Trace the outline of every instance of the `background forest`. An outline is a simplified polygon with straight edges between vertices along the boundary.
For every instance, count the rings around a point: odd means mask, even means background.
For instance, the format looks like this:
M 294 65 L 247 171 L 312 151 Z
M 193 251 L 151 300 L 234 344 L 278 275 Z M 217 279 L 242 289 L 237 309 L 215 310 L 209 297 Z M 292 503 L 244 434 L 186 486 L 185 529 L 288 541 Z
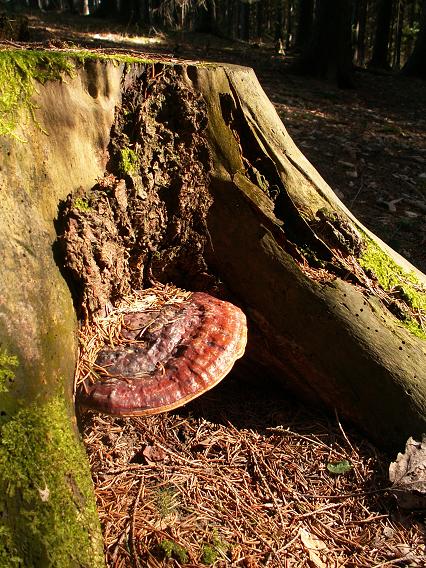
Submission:
M 424 77 L 426 72 L 426 0 L 127 0 L 3 0 L 2 4 L 15 8 L 37 8 L 41 10 L 72 11 L 85 15 L 93 14 L 123 21 L 130 25 L 147 28 L 205 32 L 258 45 L 274 43 L 277 53 L 283 55 L 290 51 L 302 51 L 302 57 L 299 63 L 303 69 L 325 77 L 338 70 L 338 78 L 344 86 L 350 84 L 350 70 L 352 64 L 383 69 L 403 70 L 403 72 Z

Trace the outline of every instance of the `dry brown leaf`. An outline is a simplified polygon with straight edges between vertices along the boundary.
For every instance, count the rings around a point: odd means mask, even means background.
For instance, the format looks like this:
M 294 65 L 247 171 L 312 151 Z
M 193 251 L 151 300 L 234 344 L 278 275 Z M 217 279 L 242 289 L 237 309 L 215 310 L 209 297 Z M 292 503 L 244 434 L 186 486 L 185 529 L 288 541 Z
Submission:
M 164 462 L 166 463 L 170 461 L 170 457 L 168 455 L 161 447 L 156 446 L 146 445 L 142 453 L 146 460 L 148 464 L 152 464 L 156 462 Z
M 331 552 L 323 541 L 302 527 L 299 533 L 301 541 L 308 553 L 310 562 L 317 568 L 338 568 L 341 564 L 331 558 L 330 559 Z

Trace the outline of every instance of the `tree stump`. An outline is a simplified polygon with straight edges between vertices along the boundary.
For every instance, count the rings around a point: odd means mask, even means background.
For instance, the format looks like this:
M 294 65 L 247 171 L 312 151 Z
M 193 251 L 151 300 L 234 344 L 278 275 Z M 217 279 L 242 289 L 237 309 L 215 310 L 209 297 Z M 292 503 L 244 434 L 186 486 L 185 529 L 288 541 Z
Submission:
M 117 110 L 111 136 L 107 177 L 82 196 L 70 195 L 61 216 L 63 232 L 59 239 L 71 281 L 77 293 L 75 304 L 90 316 L 132 289 L 148 286 L 153 282 L 170 282 L 189 290 L 198 290 L 229 297 L 243 308 L 249 318 L 248 370 L 279 379 L 291 390 L 314 405 L 331 408 L 358 425 L 372 440 L 389 449 L 400 447 L 410 435 L 420 435 L 426 426 L 425 339 L 424 322 L 426 304 L 425 277 L 365 228 L 350 213 L 295 146 L 251 69 L 234 66 L 202 65 L 169 65 L 151 63 L 126 69 L 122 78 L 122 103 Z
M 1 369 L 1 508 L 6 537 L 0 553 L 24 559 L 27 566 L 40 566 L 49 559 L 58 565 L 101 566 L 98 530 L 88 483 L 89 475 L 74 428 L 70 410 L 75 331 L 71 292 L 78 315 L 88 317 L 130 291 L 159 281 L 231 299 L 247 314 L 249 331 L 246 368 L 265 379 L 274 377 L 311 404 L 333 409 L 362 428 L 372 440 L 389 449 L 401 448 L 408 436 L 418 437 L 426 430 L 425 277 L 371 233 L 353 217 L 294 144 L 251 69 L 234 66 L 157 61 L 92 59 L 60 52 L 74 70 L 67 81 L 48 81 L 33 91 L 33 123 L 19 113 L 13 136 L 2 136 L 0 246 L 4 255 L 0 285 L 2 308 L 0 323 Z M 62 454 L 65 441 L 70 459 L 55 469 L 51 459 Z M 28 439 L 36 443 L 28 464 L 22 457 Z M 29 51 L 27 55 L 45 65 L 49 55 Z M 48 539 L 37 527 L 49 526 Z

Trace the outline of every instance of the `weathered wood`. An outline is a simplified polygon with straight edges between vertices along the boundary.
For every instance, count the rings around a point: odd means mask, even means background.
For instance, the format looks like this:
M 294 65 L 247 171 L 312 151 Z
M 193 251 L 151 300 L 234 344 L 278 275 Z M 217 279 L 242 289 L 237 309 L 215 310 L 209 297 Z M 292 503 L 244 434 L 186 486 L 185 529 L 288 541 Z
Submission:
M 350 269 L 338 271 L 329 279 L 304 268 L 304 262 L 308 263 L 306 249 L 315 251 L 332 275 L 339 262 L 339 255 L 357 260 L 371 241 L 393 262 L 405 271 L 416 275 L 419 285 L 425 286 L 425 277 L 360 224 L 343 205 L 294 144 L 252 72 L 246 69 L 228 67 L 223 69 L 197 69 L 195 82 L 208 104 L 208 137 L 213 153 L 214 166 L 210 187 L 214 200 L 208 216 L 208 225 L 212 243 L 212 262 L 241 302 L 255 327 L 251 349 L 251 356 L 315 404 L 324 403 L 354 421 L 375 440 L 388 448 L 401 446 L 410 434 L 421 434 L 426 425 L 426 341 L 412 333 L 385 306 L 366 282 L 362 286 Z M 353 250 L 337 243 L 320 231 L 317 214 L 324 210 L 336 213 L 349 232 L 360 235 L 364 244 L 359 248 L 354 239 Z M 263 174 L 269 171 L 268 184 L 280 190 L 274 201 L 267 197 L 263 189 L 251 181 L 254 167 Z M 233 119 L 226 124 L 224 118 L 224 100 Z
M 89 188 L 104 171 L 106 149 L 115 106 L 119 99 L 120 69 L 112 64 L 103 65 L 93 62 L 65 82 L 51 80 L 42 87 L 39 83 L 33 99 L 39 123 L 32 121 L 25 108 L 14 108 L 16 123 L 12 135 L 0 136 L 0 271 L 0 533 L 0 565 L 34 568 L 51 566 L 96 568 L 104 565 L 103 545 L 87 459 L 77 431 L 72 395 L 76 350 L 75 336 L 77 323 L 70 293 L 55 261 L 52 247 L 56 237 L 54 222 L 57 216 L 59 202 L 80 186 Z M 5 66 L 10 76 L 1 76 L 2 103 L 14 87 L 13 58 Z M 20 101 L 25 99 L 22 65 L 18 70 Z M 2 112 L 0 127 L 11 117 Z M 1 52 L 0 63 L 4 63 L 7 52 Z M 37 56 L 30 52 L 28 58 Z

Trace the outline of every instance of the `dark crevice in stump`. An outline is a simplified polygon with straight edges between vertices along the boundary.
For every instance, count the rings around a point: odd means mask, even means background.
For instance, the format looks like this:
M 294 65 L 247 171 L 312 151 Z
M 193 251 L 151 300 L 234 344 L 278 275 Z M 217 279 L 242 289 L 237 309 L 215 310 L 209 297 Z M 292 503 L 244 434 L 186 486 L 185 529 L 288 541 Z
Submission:
M 133 67 L 122 76 L 122 104 L 117 108 L 109 146 L 109 156 L 106 175 L 88 193 L 70 195 L 61 207 L 58 225 L 61 229 L 58 239 L 67 278 L 74 293 L 75 305 L 80 316 L 94 314 L 135 289 L 141 289 L 157 282 L 172 282 L 178 286 L 193 290 L 213 290 L 218 288 L 217 278 L 210 272 L 204 259 L 204 250 L 208 241 L 206 216 L 212 200 L 208 190 L 211 157 L 204 133 L 207 122 L 205 105 L 201 96 L 186 86 L 175 70 L 165 66 L 148 64 Z

